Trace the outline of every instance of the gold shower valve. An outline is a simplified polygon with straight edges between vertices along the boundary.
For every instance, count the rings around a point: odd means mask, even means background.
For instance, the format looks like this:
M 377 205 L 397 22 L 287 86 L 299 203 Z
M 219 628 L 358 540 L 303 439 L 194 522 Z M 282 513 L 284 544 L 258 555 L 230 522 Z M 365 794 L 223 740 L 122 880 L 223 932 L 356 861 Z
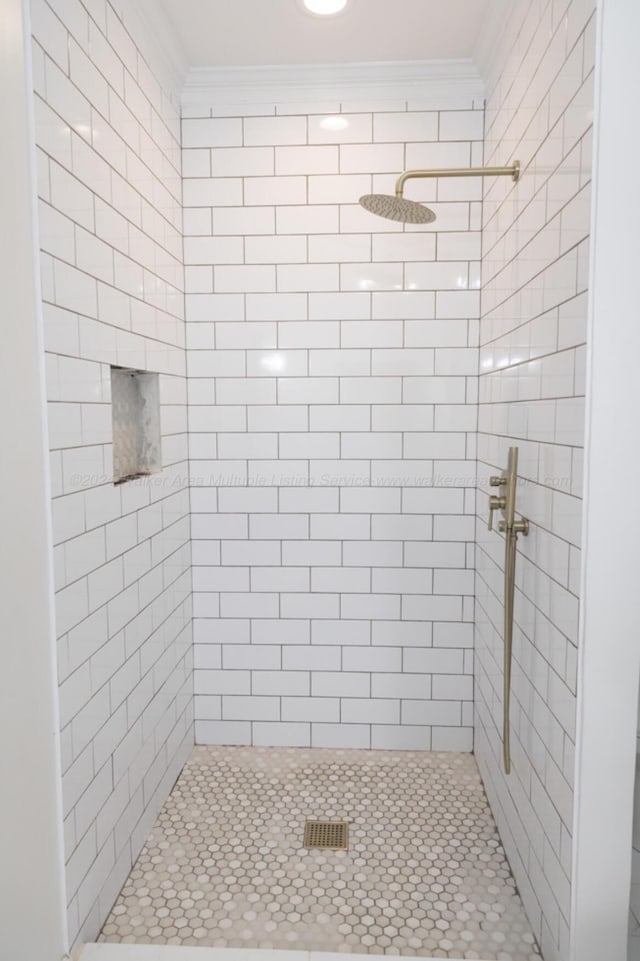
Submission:
M 508 482 L 508 477 L 504 475 L 498 476 L 490 476 L 489 482 L 490 486 L 494 487 L 505 486 Z
M 489 507 L 488 530 L 493 531 L 493 515 L 496 510 L 505 510 L 506 506 L 506 496 L 501 496 L 491 495 L 489 498 Z
M 523 517 L 521 520 L 512 522 L 510 532 L 516 534 L 522 534 L 526 537 L 529 533 L 529 520 Z M 498 530 L 501 534 L 507 532 L 507 521 L 501 520 L 498 525 Z

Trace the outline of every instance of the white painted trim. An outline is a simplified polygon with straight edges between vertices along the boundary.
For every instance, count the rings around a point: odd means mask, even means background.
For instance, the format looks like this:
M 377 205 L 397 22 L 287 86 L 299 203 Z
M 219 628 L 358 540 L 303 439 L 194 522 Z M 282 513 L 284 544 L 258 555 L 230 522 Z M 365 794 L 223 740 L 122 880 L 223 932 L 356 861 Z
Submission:
M 183 93 L 183 107 L 254 103 L 275 103 L 374 100 L 378 101 L 421 100 L 484 99 L 484 86 L 473 61 L 457 60 L 280 66 L 193 68 L 188 72 Z
M 572 910 L 570 961 L 626 961 L 631 861 L 633 797 L 635 778 L 637 709 L 640 668 L 640 606 L 638 598 L 640 519 L 634 500 L 640 484 L 640 441 L 638 435 L 638 364 L 640 341 L 637 276 L 640 253 L 637 226 L 640 215 L 640 181 L 625 169 L 640 153 L 640 130 L 629 114 L 629 93 L 640 88 L 640 60 L 636 54 L 640 27 L 640 5 L 628 0 L 599 0 L 596 55 L 594 182 L 588 347 L 586 478 L 583 520 L 584 546 L 581 589 L 582 617 L 579 653 L 578 725 L 575 784 Z
M 0 158 L 0 209 L 3 215 L 0 236 L 0 288 L 2 292 L 2 349 L 0 353 L 0 434 L 3 439 L 3 469 L 1 477 L 0 522 L 2 545 L 0 552 L 0 634 L 3 652 L 0 679 L 0 863 L 4 882 L 0 902 L 1 955 L 14 961 L 58 961 L 68 948 L 65 899 L 61 779 L 53 593 L 53 562 L 45 403 L 43 333 L 37 245 L 36 190 L 29 0 L 4 0 L 0 5 L 0 113 L 4 130 Z

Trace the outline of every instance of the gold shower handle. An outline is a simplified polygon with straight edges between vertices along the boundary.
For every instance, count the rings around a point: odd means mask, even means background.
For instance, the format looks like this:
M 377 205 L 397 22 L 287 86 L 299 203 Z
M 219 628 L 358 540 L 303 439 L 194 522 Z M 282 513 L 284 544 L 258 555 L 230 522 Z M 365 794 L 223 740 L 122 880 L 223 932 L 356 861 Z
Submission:
M 489 498 L 489 507 L 488 528 L 489 532 L 493 530 L 493 516 L 495 511 L 500 510 L 505 510 L 506 506 L 506 496 L 501 496 L 491 495 Z

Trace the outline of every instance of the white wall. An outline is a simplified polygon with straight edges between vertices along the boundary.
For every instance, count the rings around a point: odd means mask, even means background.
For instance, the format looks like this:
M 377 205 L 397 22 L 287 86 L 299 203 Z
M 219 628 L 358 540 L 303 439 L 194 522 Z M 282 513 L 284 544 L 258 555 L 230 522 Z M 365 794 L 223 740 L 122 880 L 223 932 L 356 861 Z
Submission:
M 546 961 L 566 961 L 569 949 L 578 636 L 585 355 L 588 279 L 595 17 L 589 0 L 522 2 L 505 5 L 506 22 L 490 59 L 487 90 L 485 162 L 500 165 L 519 159 L 524 169 L 518 186 L 489 181 L 483 209 L 483 278 L 480 344 L 479 473 L 485 480 L 478 500 L 476 606 L 476 754 L 510 862 Z M 504 540 L 487 531 L 488 476 L 505 468 L 509 445 L 520 447 L 519 512 L 531 520 L 531 535 L 518 539 L 511 731 L 513 769 L 506 778 L 501 765 Z
M 598 9 L 592 275 L 589 339 L 586 475 L 584 526 L 585 535 L 576 782 L 580 786 L 576 797 L 571 961 L 597 961 L 604 956 L 614 961 L 626 961 L 638 699 L 640 615 L 638 603 L 638 544 L 640 525 L 630 502 L 639 483 L 637 358 L 640 350 L 640 330 L 635 282 L 639 252 L 637 224 L 640 213 L 640 186 L 637 178 L 626 176 L 623 159 L 636 157 L 640 148 L 638 125 L 629 121 L 629 94 L 640 86 L 638 47 L 640 7 L 624 0 L 601 0 Z M 630 943 L 630 958 L 636 957 L 640 941 L 637 935 Z
M 0 283 L 2 291 L 3 347 L 0 353 L 0 423 L 4 449 L 0 511 L 2 546 L 0 553 L 2 668 L 0 675 L 0 802 L 1 811 L 0 854 L 3 875 L 0 921 L 2 955 L 20 961 L 58 961 L 67 949 L 62 850 L 59 742 L 57 732 L 51 545 L 45 441 L 46 437 L 41 313 L 37 295 L 37 278 L 32 116 L 28 61 L 29 39 L 28 17 L 20 0 L 9 0 L 0 6 L 0 109 L 3 119 L 3 148 L 0 152 L 0 208 L 3 214 L 0 235 Z
M 257 83 L 255 104 L 189 107 L 183 118 L 183 150 L 193 531 L 197 740 L 203 742 L 471 750 L 473 535 L 481 183 L 473 180 L 409 183 L 405 195 L 435 203 L 436 224 L 411 228 L 375 217 L 357 205 L 360 194 L 393 191 L 396 178 L 405 167 L 467 166 L 481 162 L 483 127 L 481 103 L 444 93 L 439 97 L 325 101 L 317 104 L 269 103 Z
M 191 603 L 180 160 L 178 95 L 180 81 L 155 51 L 151 28 L 136 17 L 136 3 L 32 0 L 33 48 L 42 280 L 51 470 L 68 920 L 71 940 L 93 938 L 126 876 L 158 810 L 183 763 L 191 741 Z M 144 480 L 113 486 L 110 364 L 159 372 L 163 472 Z

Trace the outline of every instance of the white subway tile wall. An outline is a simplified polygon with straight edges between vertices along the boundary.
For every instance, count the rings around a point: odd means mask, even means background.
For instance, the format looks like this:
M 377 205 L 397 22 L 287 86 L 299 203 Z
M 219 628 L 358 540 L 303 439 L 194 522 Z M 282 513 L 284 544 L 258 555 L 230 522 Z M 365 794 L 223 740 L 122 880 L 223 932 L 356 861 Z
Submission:
M 452 196 L 446 182 L 408 184 L 406 195 L 433 199 L 440 217 L 434 226 L 417 229 L 375 218 L 357 205 L 360 194 L 392 189 L 397 175 L 419 154 L 421 164 L 470 164 L 478 155 L 483 135 L 483 105 L 467 101 L 438 112 L 382 103 L 336 107 L 342 123 L 312 107 L 267 106 L 188 111 L 183 128 L 189 415 L 193 524 L 196 739 L 203 743 L 265 744 L 459 750 L 472 749 L 473 516 L 475 512 L 480 233 L 480 194 L 473 180 Z
M 487 92 L 485 162 L 504 165 L 519 158 L 524 169 L 517 187 L 505 180 L 487 182 L 483 208 L 482 313 L 480 336 L 478 467 L 480 482 L 477 525 L 476 630 L 476 754 L 502 838 L 532 925 L 547 961 L 564 961 L 569 952 L 573 796 L 582 474 L 583 410 L 593 100 L 594 0 L 554 0 L 548 3 L 513 3 L 493 59 Z M 488 477 L 504 468 L 511 444 L 520 448 L 518 510 L 531 521 L 531 534 L 518 540 L 512 693 L 512 774 L 506 778 L 501 770 L 503 589 L 504 545 L 502 538 L 487 531 Z
M 147 31 L 133 20 L 134 11 L 107 0 L 61 3 L 32 0 L 32 14 L 43 287 L 55 545 L 66 874 L 70 937 L 73 942 L 94 939 L 187 755 L 193 740 L 189 514 L 179 93 L 149 43 Z M 113 487 L 110 369 L 111 364 L 159 373 L 163 471 L 148 479 Z

